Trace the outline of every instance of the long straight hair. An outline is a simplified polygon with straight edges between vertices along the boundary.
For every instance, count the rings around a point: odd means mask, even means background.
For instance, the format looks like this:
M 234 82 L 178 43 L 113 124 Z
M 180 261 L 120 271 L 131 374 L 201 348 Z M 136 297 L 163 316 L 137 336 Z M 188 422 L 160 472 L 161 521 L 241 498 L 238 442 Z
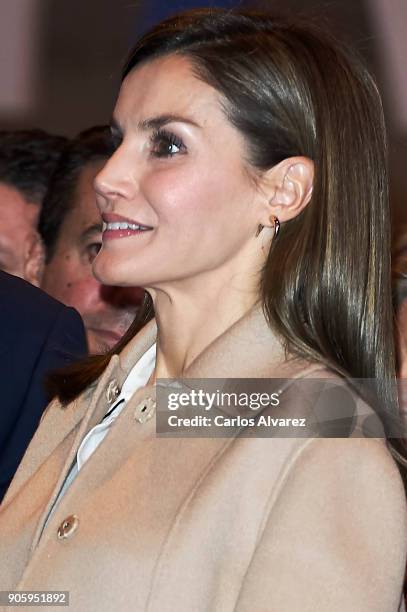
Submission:
M 255 170 L 263 171 L 292 156 L 306 156 L 315 162 L 315 174 L 312 199 L 300 215 L 282 225 L 278 240 L 273 241 L 263 275 L 261 289 L 264 310 L 269 322 L 285 340 L 289 350 L 308 359 L 322 362 L 349 377 L 375 379 L 375 391 L 379 404 L 398 415 L 393 334 L 393 309 L 391 299 L 390 247 L 390 218 L 386 154 L 386 137 L 381 101 L 374 80 L 360 62 L 326 34 L 309 25 L 283 22 L 263 13 L 237 10 L 229 11 L 208 9 L 188 11 L 162 22 L 141 38 L 131 53 L 123 71 L 123 79 L 141 64 L 173 53 L 189 59 L 196 76 L 220 92 L 225 116 L 243 135 L 248 145 L 250 166 Z M 118 353 L 153 314 L 151 299 L 146 297 L 145 307 L 120 343 L 108 354 L 71 369 L 70 375 L 59 379 L 56 391 L 63 401 L 69 401 L 100 375 L 113 353 Z

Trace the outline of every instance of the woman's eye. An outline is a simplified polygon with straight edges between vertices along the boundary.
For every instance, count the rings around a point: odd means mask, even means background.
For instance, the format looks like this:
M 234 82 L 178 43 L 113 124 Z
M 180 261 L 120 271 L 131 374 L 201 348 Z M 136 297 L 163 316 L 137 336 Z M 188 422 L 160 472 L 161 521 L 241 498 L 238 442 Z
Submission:
M 90 244 L 86 246 L 86 255 L 90 264 L 91 264 L 96 257 L 101 248 L 101 242 L 96 242 Z
M 178 154 L 186 152 L 186 148 L 182 140 L 174 134 L 165 130 L 159 130 L 153 134 L 151 138 L 151 153 L 153 156 L 158 158 L 171 157 Z

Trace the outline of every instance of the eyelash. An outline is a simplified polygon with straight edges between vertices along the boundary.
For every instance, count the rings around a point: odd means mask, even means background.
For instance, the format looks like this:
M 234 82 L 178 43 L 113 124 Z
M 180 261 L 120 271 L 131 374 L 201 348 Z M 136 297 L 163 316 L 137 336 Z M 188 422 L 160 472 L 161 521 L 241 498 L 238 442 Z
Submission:
M 160 128 L 153 132 L 150 138 L 151 150 L 152 156 L 158 158 L 173 157 L 178 154 L 186 152 L 186 147 L 182 140 L 172 132 L 162 128 Z M 111 134 L 111 141 L 115 151 L 118 149 L 122 143 L 123 139 L 122 135 L 113 131 Z M 180 150 L 175 153 L 168 150 L 174 146 Z M 163 144 L 167 147 L 165 151 L 159 150 L 159 145 Z
M 150 139 L 152 147 L 151 149 L 151 153 L 154 157 L 158 158 L 173 157 L 178 154 L 186 153 L 186 148 L 181 138 L 180 138 L 171 132 L 161 128 L 156 130 L 152 135 Z M 179 150 L 175 153 L 168 150 L 174 146 Z M 164 143 L 166 150 L 163 151 L 159 149 L 159 145 L 163 145 Z

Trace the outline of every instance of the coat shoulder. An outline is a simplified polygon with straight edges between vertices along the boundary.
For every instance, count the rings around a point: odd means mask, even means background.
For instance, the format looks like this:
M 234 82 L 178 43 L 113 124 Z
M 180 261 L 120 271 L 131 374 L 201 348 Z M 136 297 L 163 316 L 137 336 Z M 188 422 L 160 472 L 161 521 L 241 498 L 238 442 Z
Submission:
M 400 600 L 407 553 L 407 511 L 404 490 L 398 470 L 384 441 L 375 439 L 314 439 L 304 446 L 288 473 L 276 501 L 267 516 L 236 609 L 240 612 L 246 612 L 257 598 L 258 609 L 299 610 L 309 611 L 319 609 L 337 612 L 348 609 L 366 612 L 398 609 Z M 310 558 L 315 581 L 309 581 Z

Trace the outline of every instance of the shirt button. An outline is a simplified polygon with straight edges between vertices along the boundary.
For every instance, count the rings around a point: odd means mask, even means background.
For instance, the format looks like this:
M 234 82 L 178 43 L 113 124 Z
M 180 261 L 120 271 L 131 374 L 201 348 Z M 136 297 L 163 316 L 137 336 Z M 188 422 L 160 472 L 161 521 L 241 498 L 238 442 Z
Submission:
M 120 393 L 120 390 L 117 382 L 114 378 L 112 381 L 110 381 L 107 387 L 106 392 L 106 397 L 109 404 L 113 403 Z
M 151 418 L 154 414 L 156 406 L 156 401 L 151 397 L 146 397 L 139 403 L 135 409 L 134 413 L 134 417 L 136 421 L 143 424 Z
M 58 529 L 57 535 L 59 539 L 65 539 L 71 537 L 77 529 L 79 524 L 79 518 L 75 515 L 70 515 L 62 521 Z

